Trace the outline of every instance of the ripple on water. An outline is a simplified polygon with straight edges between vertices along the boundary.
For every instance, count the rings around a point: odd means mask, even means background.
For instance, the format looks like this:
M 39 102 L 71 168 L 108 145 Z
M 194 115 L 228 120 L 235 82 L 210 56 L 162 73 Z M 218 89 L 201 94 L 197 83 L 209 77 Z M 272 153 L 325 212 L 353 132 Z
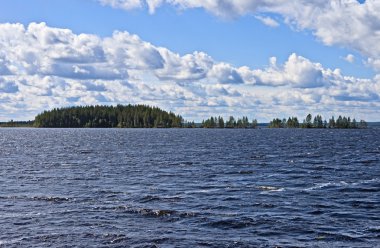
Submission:
M 0 247 L 260 247 L 377 247 L 380 236 L 380 203 L 378 198 L 380 191 L 380 130 L 268 130 L 139 129 L 0 129 L 0 181 L 2 188 L 0 195 Z

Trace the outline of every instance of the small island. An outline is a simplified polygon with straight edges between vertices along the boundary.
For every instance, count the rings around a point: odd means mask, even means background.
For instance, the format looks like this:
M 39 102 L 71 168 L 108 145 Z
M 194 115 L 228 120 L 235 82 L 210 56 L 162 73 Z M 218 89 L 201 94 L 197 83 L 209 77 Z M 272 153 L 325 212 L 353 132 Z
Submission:
M 282 119 L 276 118 L 272 120 L 269 124 L 268 128 L 325 128 L 348 129 L 355 129 L 360 128 L 362 129 L 367 128 L 367 122 L 361 119 L 358 123 L 355 118 L 351 119 L 351 117 L 340 116 L 335 120 L 334 116 L 331 117 L 328 122 L 323 119 L 321 115 L 316 115 L 313 120 L 312 114 L 308 114 L 301 124 L 299 122 L 297 117 L 290 117 L 287 119 Z
M 308 114 L 301 124 L 296 117 L 290 117 L 287 119 L 283 119 L 275 118 L 268 124 L 262 127 L 275 128 L 316 128 L 323 129 L 321 128 L 340 129 L 363 129 L 367 128 L 367 122 L 361 119 L 358 123 L 355 118 L 351 120 L 351 117 L 340 116 L 335 120 L 334 116 L 327 122 L 325 119 L 324 121 L 321 115 L 316 115 L 313 120 L 312 114 Z M 236 119 L 231 115 L 228 120 L 224 122 L 223 118 L 219 116 L 220 117 L 211 117 L 207 119 L 202 121 L 200 127 L 205 128 L 258 128 L 258 123 L 256 119 L 253 119 L 251 123 L 248 118 L 249 117 L 244 116 L 241 118 Z M 193 123 L 187 123 L 187 125 L 191 127 L 196 125 Z
M 140 128 L 167 128 L 182 127 L 183 119 L 182 117 L 171 112 L 167 112 L 156 107 L 152 107 L 144 105 L 130 105 L 104 106 L 82 106 L 76 107 L 56 108 L 52 110 L 43 112 L 35 117 L 34 127 L 57 128 Z

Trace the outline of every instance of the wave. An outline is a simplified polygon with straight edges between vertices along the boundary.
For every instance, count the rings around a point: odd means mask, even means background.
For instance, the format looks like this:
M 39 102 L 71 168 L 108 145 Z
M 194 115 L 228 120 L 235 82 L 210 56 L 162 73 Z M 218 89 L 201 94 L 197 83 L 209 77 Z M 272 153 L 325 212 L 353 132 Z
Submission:
M 183 198 L 179 196 L 166 196 L 148 195 L 144 195 L 139 201 L 139 202 L 144 203 L 155 201 L 166 202 L 177 202 L 182 200 Z
M 325 188 L 337 188 L 342 187 L 349 188 L 353 186 L 355 187 L 358 186 L 369 184 L 376 183 L 380 182 L 380 179 L 378 178 L 375 178 L 367 180 L 363 180 L 356 182 L 345 182 L 347 181 L 332 182 L 318 183 L 311 187 L 309 187 L 302 190 L 307 191 L 319 190 Z M 362 190 L 366 191 L 366 189 L 364 188 L 354 189 L 356 190 Z M 368 188 L 369 191 L 376 190 L 378 191 L 378 189 L 372 189 Z
M 285 190 L 285 188 L 272 186 L 257 186 L 256 188 L 262 191 L 275 192 L 280 192 Z
M 306 191 L 310 191 L 317 190 L 329 187 L 340 187 L 338 186 L 349 185 L 346 182 L 342 181 L 338 182 L 332 182 L 322 183 L 318 183 L 311 187 L 304 189 Z
M 157 209 L 147 208 L 128 206 L 119 206 L 115 207 L 111 208 L 118 211 L 123 211 L 127 213 L 143 215 L 143 216 L 152 217 L 174 217 L 181 218 L 194 217 L 198 215 L 198 213 L 189 211 L 181 211 L 166 209 Z
M 27 200 L 40 201 L 44 201 L 56 203 L 60 203 L 67 202 L 73 200 L 73 199 L 69 197 L 53 196 L 1 196 L 0 199 L 13 199 L 18 200 L 16 199 L 23 200 Z

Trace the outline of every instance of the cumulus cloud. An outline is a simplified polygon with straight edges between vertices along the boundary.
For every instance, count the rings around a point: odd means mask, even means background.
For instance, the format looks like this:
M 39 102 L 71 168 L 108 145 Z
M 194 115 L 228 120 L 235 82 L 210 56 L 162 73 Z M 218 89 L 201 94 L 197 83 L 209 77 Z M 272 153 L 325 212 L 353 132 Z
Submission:
M 215 78 L 217 82 L 224 84 L 240 84 L 244 83 L 244 81 L 238 71 L 230 65 L 226 63 L 218 63 L 220 64 L 215 64 L 210 71 L 209 74 L 211 78 Z
M 163 59 L 160 53 L 156 47 L 147 42 L 142 41 L 137 35 L 132 35 L 127 32 L 120 32 L 116 31 L 111 38 L 104 39 L 103 44 L 103 49 L 110 63 L 119 68 L 125 67 L 129 69 L 158 69 L 163 67 Z
M 240 113 L 264 120 L 273 115 L 275 110 L 282 114 L 298 114 L 303 115 L 302 111 L 308 112 L 307 108 L 319 109 L 323 112 L 332 107 L 340 113 L 350 113 L 358 106 L 367 110 L 366 114 L 378 113 L 380 91 L 380 75 L 370 80 L 344 76 L 339 69 L 330 69 L 297 54 L 291 54 L 286 61 L 279 63 L 275 57 L 270 58 L 267 68 L 236 67 L 226 62 L 216 61 L 204 52 L 195 52 L 183 55 L 178 54 L 166 48 L 153 45 L 128 32 L 114 32 L 112 36 L 103 38 L 89 34 L 75 34 L 70 30 L 50 27 L 43 23 L 32 23 L 27 26 L 20 24 L 0 24 L 0 108 L 0 119 L 4 120 L 8 116 L 14 119 L 33 119 L 34 115 L 43 110 L 61 106 L 97 104 L 138 103 L 154 105 L 183 114 L 187 118 L 199 119 L 211 115 L 233 114 Z M 367 63 L 378 64 L 377 60 L 369 59 Z M 254 108 L 257 113 L 251 113 Z
M 369 0 L 362 4 L 355 0 L 336 0 L 332 1 L 301 1 L 301 5 L 296 2 L 291 2 L 287 7 L 280 10 L 276 8 L 273 10 L 279 11 L 299 28 L 304 29 L 309 29 L 313 30 L 315 35 L 324 43 L 328 45 L 333 45 L 337 44 L 346 46 L 362 52 L 364 55 L 378 57 L 380 56 L 380 49 L 374 45 L 379 43 L 380 37 L 379 31 L 380 27 L 380 18 L 378 14 L 380 10 L 380 2 L 375 0 Z
M 278 26 L 278 22 L 265 15 L 269 13 L 282 16 L 284 22 L 299 30 L 311 30 L 316 37 L 326 45 L 336 45 L 343 46 L 358 51 L 363 55 L 374 60 L 380 59 L 380 23 L 380 1 L 374 0 L 369 0 L 362 2 L 355 0 L 334 0 L 330 1 L 320 0 L 315 1 L 303 0 L 296 1 L 278 0 L 236 0 L 232 1 L 228 0 L 136 0 L 99 0 L 102 4 L 106 4 L 116 7 L 127 9 L 148 6 L 151 13 L 158 7 L 165 3 L 181 9 L 196 8 L 202 8 L 211 13 L 217 16 L 224 17 L 234 17 L 252 14 L 266 25 L 274 27 Z
M 0 45 L 3 54 L 2 59 L 6 66 L 6 71 L 14 75 L 55 75 L 72 78 L 119 78 L 123 72 L 114 70 L 110 65 L 113 61 L 107 60 L 104 50 L 97 36 L 84 34 L 78 35 L 73 34 L 71 30 L 47 27 L 45 23 L 32 23 L 26 28 L 20 24 L 0 24 Z
M 276 58 L 271 58 L 270 65 L 267 69 L 263 70 L 257 70 L 253 71 L 253 75 L 255 78 L 257 84 L 270 85 L 288 85 L 297 88 L 312 88 L 325 86 L 324 85 L 327 80 L 324 78 L 324 74 L 325 70 L 320 63 L 314 63 L 307 59 L 301 56 L 292 53 L 282 67 L 277 66 Z
M 207 76 L 208 71 L 212 68 L 214 62 L 212 58 L 206 54 L 202 52 L 195 52 L 192 54 L 187 54 L 183 56 L 172 52 L 165 48 L 159 48 L 160 53 L 164 59 L 165 63 L 163 67 L 158 69 L 155 73 L 158 78 L 162 80 L 187 81 L 191 81 L 203 79 Z

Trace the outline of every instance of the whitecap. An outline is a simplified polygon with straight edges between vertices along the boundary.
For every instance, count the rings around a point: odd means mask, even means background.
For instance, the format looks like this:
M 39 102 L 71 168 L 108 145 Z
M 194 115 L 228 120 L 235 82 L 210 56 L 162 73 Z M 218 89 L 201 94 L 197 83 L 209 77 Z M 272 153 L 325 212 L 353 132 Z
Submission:
M 284 188 L 272 186 L 258 186 L 257 188 L 260 190 L 264 191 L 273 192 L 280 192 L 285 190 Z
M 316 190 L 332 186 L 335 187 L 350 185 L 348 183 L 344 181 L 339 181 L 341 182 L 332 182 L 322 183 L 318 183 L 311 187 L 310 187 L 303 190 L 308 191 Z

